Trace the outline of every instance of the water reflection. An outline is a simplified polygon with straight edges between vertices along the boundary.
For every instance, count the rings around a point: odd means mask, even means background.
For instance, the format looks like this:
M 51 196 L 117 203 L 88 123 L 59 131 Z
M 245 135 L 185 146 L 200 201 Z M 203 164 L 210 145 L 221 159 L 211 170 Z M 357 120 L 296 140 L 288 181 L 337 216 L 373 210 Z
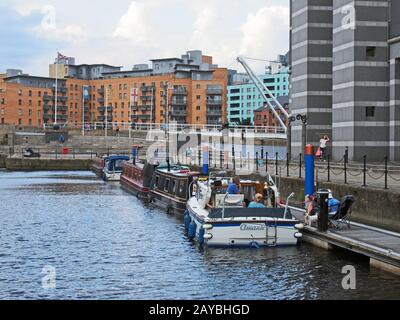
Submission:
M 261 250 L 221 249 L 204 250 L 189 242 L 185 236 L 180 218 L 168 216 L 154 208 L 144 205 L 121 189 L 118 183 L 106 184 L 88 172 L 24 173 L 0 172 L 0 217 L 2 224 L 0 231 L 0 299 L 49 299 L 327 299 L 400 298 L 400 279 L 390 274 L 369 270 L 368 263 L 343 253 L 329 252 L 305 245 L 293 248 L 265 249 Z M 348 264 L 357 265 L 358 290 L 350 293 L 341 289 L 342 267 Z M 42 268 L 48 265 L 56 267 L 56 290 L 42 290 Z

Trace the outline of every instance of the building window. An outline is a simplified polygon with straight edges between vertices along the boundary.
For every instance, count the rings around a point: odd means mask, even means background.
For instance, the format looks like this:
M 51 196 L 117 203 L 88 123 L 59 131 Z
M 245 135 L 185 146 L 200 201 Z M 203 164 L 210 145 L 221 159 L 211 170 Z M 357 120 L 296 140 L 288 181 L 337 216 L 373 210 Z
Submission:
M 199 95 L 197 95 L 196 98 L 197 100 L 201 100 L 201 96 Z
M 28 94 L 30 98 L 31 96 L 32 98 L 32 91 L 30 89 Z
M 370 107 L 366 107 L 366 116 L 367 118 L 371 118 L 375 117 L 375 107 L 374 107 L 368 106 Z
M 199 84 L 197 84 L 196 87 L 196 89 L 201 89 L 201 85 Z
M 20 105 L 22 105 L 22 100 L 20 98 L 18 101 L 18 105 L 22 106 Z
M 5 115 L 5 109 L 3 109 L 5 108 L 1 109 L 0 113 L 1 111 L 1 115 Z
M 20 88 L 18 94 L 20 96 L 22 96 L 22 90 Z
M 197 106 L 196 109 L 198 111 L 200 111 L 201 110 L 201 106 Z
M 375 47 L 370 46 L 366 47 L 366 55 L 367 59 L 370 59 L 375 58 L 376 52 L 376 47 Z

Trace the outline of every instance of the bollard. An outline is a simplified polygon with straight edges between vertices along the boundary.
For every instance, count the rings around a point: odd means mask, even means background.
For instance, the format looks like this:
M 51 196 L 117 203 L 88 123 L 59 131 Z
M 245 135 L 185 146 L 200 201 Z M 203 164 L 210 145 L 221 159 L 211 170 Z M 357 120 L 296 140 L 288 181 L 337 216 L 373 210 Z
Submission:
M 203 148 L 203 161 L 202 172 L 204 175 L 208 175 L 209 173 L 209 147 L 206 145 L 204 145 Z
M 261 150 L 261 159 L 264 160 L 264 147 L 262 147 Z
M 331 155 L 328 155 L 328 164 L 327 171 L 328 176 L 327 178 L 329 183 L 330 181 L 330 173 L 331 169 L 330 166 L 331 168 L 330 164 L 331 160 Z
M 276 170 L 276 176 L 279 176 L 279 154 L 280 153 L 276 152 L 276 164 L 275 162 Z
M 367 185 L 366 178 L 367 180 L 367 157 L 365 154 L 363 157 L 363 187 L 366 187 Z
M 287 153 L 286 158 L 287 175 L 287 177 L 290 177 L 290 160 L 289 153 Z
M 269 164 L 269 155 L 267 151 L 266 156 L 266 171 L 268 174 Z
M 305 149 L 305 195 L 313 195 L 315 191 L 314 183 L 315 177 L 315 166 L 314 149 L 313 145 L 307 145 Z
M 385 188 L 387 191 L 388 187 L 388 158 L 389 157 L 385 156 Z
M 259 170 L 259 157 L 258 159 L 259 155 L 257 151 L 256 153 L 256 171 L 258 174 Z
M 324 232 L 328 231 L 329 215 L 329 207 L 328 203 L 329 199 L 329 191 L 327 190 L 322 190 L 318 192 L 319 205 L 320 209 L 318 213 L 318 231 L 323 232 Z

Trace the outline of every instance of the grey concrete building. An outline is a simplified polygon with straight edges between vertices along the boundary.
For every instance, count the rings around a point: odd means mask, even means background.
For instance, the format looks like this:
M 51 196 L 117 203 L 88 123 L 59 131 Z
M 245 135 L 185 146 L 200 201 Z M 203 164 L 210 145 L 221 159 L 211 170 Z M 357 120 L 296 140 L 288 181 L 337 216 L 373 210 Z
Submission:
M 366 154 L 370 160 L 381 161 L 386 155 L 392 160 L 400 160 L 400 86 L 400 1 L 380 0 L 355 1 L 351 0 L 291 0 L 292 87 L 292 113 L 304 113 L 308 115 L 307 142 L 317 145 L 321 134 L 329 134 L 332 139 L 331 154 L 336 159 L 340 159 L 348 148 L 350 159 L 359 160 Z M 326 65 L 321 63 L 313 68 L 309 61 L 326 57 Z M 301 141 L 301 134 L 294 125 L 293 142 Z M 292 148 L 293 152 L 298 152 L 298 145 L 294 144 Z M 307 44 L 304 49 L 300 49 L 303 40 Z M 303 61 L 308 61 L 307 67 L 302 66 Z M 316 92 L 322 99 L 315 99 Z M 319 34 L 319 39 L 315 39 L 314 34 Z M 306 35 L 300 36 L 305 29 Z
M 308 124 L 305 128 L 301 122 L 292 123 L 292 155 L 303 153 L 303 144 L 308 143 L 317 144 L 321 135 L 327 134 L 331 136 L 332 130 L 332 20 L 332 0 L 291 0 L 291 7 L 291 94 L 290 105 L 293 114 L 306 114 L 308 118 Z

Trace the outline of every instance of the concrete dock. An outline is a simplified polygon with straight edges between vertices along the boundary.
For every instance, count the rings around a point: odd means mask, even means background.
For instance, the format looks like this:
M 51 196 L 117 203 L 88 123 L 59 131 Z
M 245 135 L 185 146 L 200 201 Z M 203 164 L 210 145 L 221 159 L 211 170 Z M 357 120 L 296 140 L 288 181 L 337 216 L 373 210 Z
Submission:
M 377 268 L 400 275 L 400 234 L 356 223 L 351 223 L 350 229 L 344 224 L 340 230 L 331 229 L 327 232 L 319 232 L 316 228 L 307 226 L 302 231 L 303 235 L 303 241 L 313 244 L 327 250 L 332 250 L 336 248 L 341 248 L 365 256 L 369 258 L 371 267 Z M 292 208 L 292 212 L 298 220 L 304 221 L 304 211 L 296 208 Z

